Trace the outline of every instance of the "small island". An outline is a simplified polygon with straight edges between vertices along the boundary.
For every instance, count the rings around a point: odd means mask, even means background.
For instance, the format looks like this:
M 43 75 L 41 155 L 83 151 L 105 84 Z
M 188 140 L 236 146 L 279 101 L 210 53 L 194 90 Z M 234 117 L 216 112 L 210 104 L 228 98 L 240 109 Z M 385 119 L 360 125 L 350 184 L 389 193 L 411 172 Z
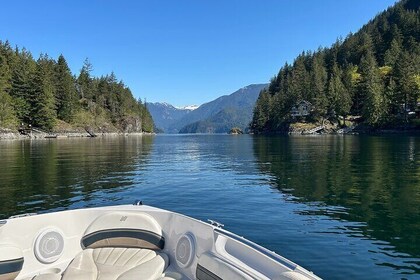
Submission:
M 229 134 L 234 135 L 238 135 L 243 134 L 243 131 L 239 128 L 237 127 L 233 127 L 229 132 Z

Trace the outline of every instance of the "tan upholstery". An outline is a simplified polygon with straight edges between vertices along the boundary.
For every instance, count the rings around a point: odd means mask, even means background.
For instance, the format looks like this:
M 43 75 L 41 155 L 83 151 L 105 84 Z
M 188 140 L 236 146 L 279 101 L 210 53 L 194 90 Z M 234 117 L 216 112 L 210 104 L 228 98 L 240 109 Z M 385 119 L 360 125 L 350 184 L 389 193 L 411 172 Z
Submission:
M 153 280 L 161 277 L 168 264 L 168 259 L 166 255 L 162 253 L 146 249 L 130 248 L 101 248 L 99 249 L 87 249 L 81 252 L 70 264 L 64 273 L 62 279 L 65 280 L 77 279 L 82 280 L 127 280 L 136 279 Z
M 18 272 L 13 272 L 5 274 L 1 274 L 0 276 L 0 280 L 11 280 L 16 278 L 20 271 L 16 271 Z
M 48 273 L 46 274 L 41 274 L 31 278 L 25 279 L 26 280 L 60 280 L 61 278 L 61 274 Z

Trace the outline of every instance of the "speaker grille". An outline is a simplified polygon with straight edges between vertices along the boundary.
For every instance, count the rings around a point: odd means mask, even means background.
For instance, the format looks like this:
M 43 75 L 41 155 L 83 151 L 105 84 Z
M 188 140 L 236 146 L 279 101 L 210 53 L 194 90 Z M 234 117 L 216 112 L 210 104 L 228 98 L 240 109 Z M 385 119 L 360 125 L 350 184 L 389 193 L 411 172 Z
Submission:
M 184 268 L 190 265 L 194 257 L 195 253 L 195 243 L 193 235 L 191 233 L 187 233 L 182 236 L 181 237 L 178 241 L 176 248 L 176 260 L 179 266 L 183 268 Z
M 35 251 L 35 255 L 40 262 L 45 263 L 52 263 L 59 259 L 63 252 L 64 246 L 64 240 L 63 236 L 59 230 L 55 229 L 47 229 L 40 233 L 36 239 L 34 251 Z

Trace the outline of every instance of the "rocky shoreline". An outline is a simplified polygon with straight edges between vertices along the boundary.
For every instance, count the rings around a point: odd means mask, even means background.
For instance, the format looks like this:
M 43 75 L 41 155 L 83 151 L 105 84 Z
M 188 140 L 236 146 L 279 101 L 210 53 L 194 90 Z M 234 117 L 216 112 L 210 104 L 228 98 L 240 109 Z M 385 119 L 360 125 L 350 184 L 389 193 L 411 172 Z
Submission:
M 400 126 L 384 128 L 374 128 L 361 124 L 349 126 L 342 127 L 336 123 L 328 122 L 320 123 L 303 122 L 299 123 L 292 123 L 282 128 L 277 131 L 270 131 L 259 133 L 263 135 L 380 135 L 403 134 L 410 134 L 416 135 L 420 134 L 420 127 L 411 125 L 404 126 Z
M 92 135 L 87 132 L 78 131 L 66 132 L 54 132 L 50 133 L 38 132 L 25 135 L 16 130 L 6 129 L 0 128 L 0 140 L 14 140 L 37 139 L 56 139 L 79 138 L 92 138 Z M 121 132 L 101 132 L 99 133 L 94 133 L 95 137 L 107 137 L 135 135 L 149 135 L 153 133 L 137 132 L 127 132 L 129 133 Z

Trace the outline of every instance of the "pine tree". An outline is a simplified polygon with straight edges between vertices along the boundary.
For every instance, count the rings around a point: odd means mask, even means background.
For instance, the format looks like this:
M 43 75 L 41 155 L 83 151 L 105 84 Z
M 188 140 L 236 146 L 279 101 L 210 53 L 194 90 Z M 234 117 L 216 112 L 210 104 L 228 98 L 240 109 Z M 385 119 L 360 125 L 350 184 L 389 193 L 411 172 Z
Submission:
M 77 97 L 75 85 L 71 72 L 63 55 L 60 55 L 57 62 L 56 66 L 54 67 L 56 95 L 55 97 L 56 99 L 57 114 L 58 118 L 63 120 L 67 122 L 71 122 L 73 118 L 74 114 L 77 109 Z
M 289 93 L 293 95 L 294 99 L 297 101 L 307 98 L 308 94 L 307 95 L 308 89 L 308 85 L 310 80 L 309 77 L 305 64 L 305 59 L 304 54 L 301 54 L 295 61 L 292 72 L 292 79 L 290 85 L 290 89 L 291 89 Z
M 396 62 L 399 56 L 400 56 L 401 50 L 402 49 L 400 41 L 396 39 L 393 39 L 390 47 L 385 53 L 384 58 L 384 64 L 387 66 L 391 66 L 389 67 L 394 68 Z
M 260 94 L 255 107 L 254 110 L 254 115 L 250 127 L 254 132 L 261 132 L 265 131 L 268 127 L 270 119 L 271 110 L 270 101 L 270 97 L 269 93 L 265 90 L 263 90 Z
M 77 82 L 79 86 L 79 93 L 81 98 L 92 99 L 94 95 L 93 92 L 93 81 L 91 75 L 91 73 L 93 69 L 92 65 L 88 59 L 86 58 L 84 62 L 83 66 L 77 79 Z
M 403 109 L 405 122 L 408 122 L 408 111 L 412 110 L 415 108 L 419 94 L 416 84 L 416 70 L 413 64 L 414 59 L 407 51 L 401 52 L 395 65 L 394 74 L 396 82 L 396 101 Z
M 11 126 L 12 127 L 17 124 L 17 118 L 16 118 L 13 106 L 13 101 L 9 93 L 11 86 L 11 73 L 5 57 L 0 53 L 0 127 L 7 127 Z
M 399 113 L 400 109 L 400 106 L 396 105 L 398 104 L 397 99 L 397 89 L 395 81 L 393 77 L 391 77 L 385 89 L 384 96 L 384 112 L 387 119 L 385 120 L 388 122 L 393 122 L 395 118 Z
M 56 116 L 54 92 L 55 92 L 54 84 L 52 79 L 54 72 L 54 64 L 47 56 L 41 55 L 37 62 L 35 73 L 31 82 L 31 113 L 32 125 L 48 130 L 52 130 L 55 124 Z
M 350 110 L 351 106 L 351 99 L 350 92 L 347 90 L 342 81 L 342 72 L 339 68 L 337 64 L 334 64 L 333 67 L 332 72 L 329 79 L 328 86 L 328 91 L 329 103 L 330 111 L 333 111 L 338 114 L 343 116 L 347 116 Z
M 17 48 L 15 52 L 17 58 L 15 67 L 12 70 L 12 87 L 10 93 L 14 100 L 14 104 L 15 112 L 20 121 L 25 123 L 30 124 L 31 120 L 31 106 L 30 102 L 31 98 L 31 85 L 30 83 L 36 69 L 36 64 L 30 53 L 24 49 L 20 52 Z
M 383 100 L 382 96 L 383 88 L 379 72 L 375 58 L 372 51 L 367 51 L 367 53 L 362 57 L 360 65 L 361 77 L 360 89 L 364 97 L 363 111 L 362 112 L 364 117 L 368 124 L 375 126 L 379 125 L 381 123 L 383 115 Z
M 9 92 L 11 88 L 11 72 L 6 60 L 6 58 L 2 55 L 0 53 L 0 92 Z
M 327 112 L 328 101 L 326 95 L 327 73 L 324 63 L 323 57 L 319 54 L 315 54 L 313 58 L 312 66 L 311 79 L 311 87 L 313 99 L 311 100 L 314 105 L 316 113 L 321 116 L 325 116 Z

